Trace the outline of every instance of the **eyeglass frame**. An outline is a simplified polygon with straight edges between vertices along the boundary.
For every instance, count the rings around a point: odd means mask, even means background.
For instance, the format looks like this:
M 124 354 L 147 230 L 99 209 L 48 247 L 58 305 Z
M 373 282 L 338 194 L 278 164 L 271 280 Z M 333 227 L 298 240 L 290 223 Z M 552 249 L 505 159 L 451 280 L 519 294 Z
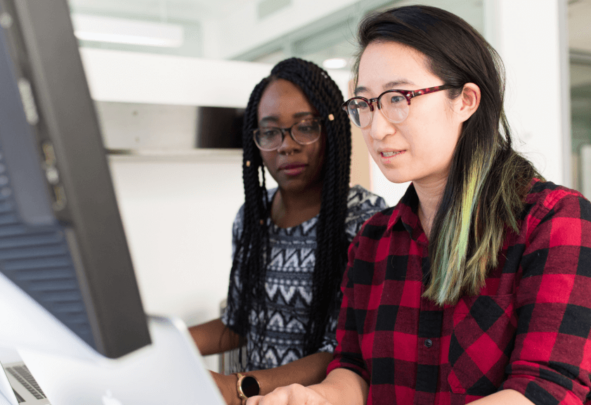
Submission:
M 354 124 L 357 126 L 351 118 L 349 114 L 348 107 L 349 102 L 356 99 L 360 99 L 366 102 L 370 108 L 372 115 L 370 123 L 367 126 L 359 128 L 364 128 L 370 125 L 373 120 L 374 106 L 374 101 L 378 109 L 387 120 L 393 123 L 402 123 L 406 118 L 399 122 L 394 122 L 383 113 L 380 101 L 379 101 L 384 94 L 395 92 L 402 94 L 405 98 L 409 107 L 410 107 L 412 98 L 427 94 L 433 93 L 444 90 L 459 88 L 459 87 L 451 85 L 443 85 L 437 86 L 416 90 L 406 90 L 390 89 L 383 92 L 378 97 L 369 99 L 361 96 L 356 96 L 349 99 L 344 102 L 341 107 Z
M 285 139 L 285 133 L 288 132 L 291 138 L 295 142 L 299 145 L 304 146 L 309 145 L 316 142 L 321 138 L 322 132 L 322 122 L 324 118 L 318 116 L 314 116 L 311 118 L 305 118 L 293 124 L 292 126 L 285 128 L 273 126 L 268 128 L 278 129 L 281 133 L 282 137 L 281 142 L 276 148 L 272 149 L 264 149 L 260 147 L 256 140 L 256 133 L 262 129 L 260 128 L 253 130 L 253 140 L 255 144 L 259 150 L 267 152 L 275 151 L 279 149 L 283 143 Z M 310 142 L 306 143 L 302 143 L 296 140 L 292 132 L 293 127 L 307 120 L 317 121 L 320 126 L 320 135 L 314 140 Z M 329 122 L 335 120 L 332 113 L 328 117 Z

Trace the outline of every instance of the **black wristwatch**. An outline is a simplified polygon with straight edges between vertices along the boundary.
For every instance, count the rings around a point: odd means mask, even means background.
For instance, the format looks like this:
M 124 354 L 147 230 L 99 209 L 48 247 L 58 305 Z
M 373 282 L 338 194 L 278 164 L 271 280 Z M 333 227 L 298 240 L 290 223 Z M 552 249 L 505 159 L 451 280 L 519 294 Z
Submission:
M 248 398 L 255 396 L 260 394 L 260 386 L 258 380 L 253 376 L 240 373 L 236 373 L 237 379 L 237 390 L 238 396 L 244 404 Z

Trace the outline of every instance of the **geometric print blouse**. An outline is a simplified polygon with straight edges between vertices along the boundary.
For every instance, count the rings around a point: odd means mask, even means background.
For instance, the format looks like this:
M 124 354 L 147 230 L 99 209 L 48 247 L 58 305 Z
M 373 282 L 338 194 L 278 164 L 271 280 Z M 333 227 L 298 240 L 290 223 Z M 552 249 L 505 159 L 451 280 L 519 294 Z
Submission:
M 271 258 L 267 267 L 265 289 L 269 322 L 262 341 L 264 357 L 260 359 L 259 350 L 253 350 L 260 340 L 257 332 L 252 329 L 247 336 L 246 353 L 251 370 L 272 368 L 283 365 L 303 357 L 305 337 L 305 327 L 309 318 L 309 310 L 312 298 L 312 283 L 315 260 L 317 216 L 291 228 L 279 228 L 268 217 L 269 241 L 271 252 Z M 386 208 L 385 200 L 360 186 L 350 187 L 348 198 L 348 211 L 346 219 L 346 233 L 350 243 L 364 222 L 374 214 Z M 333 352 L 336 346 L 335 332 L 338 314 L 336 312 L 330 319 L 326 328 L 326 332 L 320 352 Z M 243 206 L 241 207 L 233 223 L 233 253 L 242 232 Z M 240 287 L 239 266 L 235 277 L 231 279 L 228 293 L 238 297 Z M 232 330 L 236 314 L 226 311 L 222 318 L 223 323 Z M 270 202 L 277 189 L 268 190 Z M 256 316 L 254 312 L 250 316 L 252 324 Z M 340 302 L 340 291 L 334 299 Z

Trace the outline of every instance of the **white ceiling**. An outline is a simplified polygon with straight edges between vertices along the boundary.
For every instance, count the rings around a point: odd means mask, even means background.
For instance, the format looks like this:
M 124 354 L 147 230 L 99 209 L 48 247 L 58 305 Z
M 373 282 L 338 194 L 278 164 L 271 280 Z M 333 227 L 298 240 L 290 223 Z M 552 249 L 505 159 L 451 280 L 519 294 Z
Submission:
M 303 35 L 296 41 L 292 42 L 290 46 L 284 46 L 282 50 L 276 48 L 269 52 L 250 60 L 273 64 L 292 55 L 285 53 L 286 49 L 294 52 L 298 56 L 321 65 L 324 60 L 332 58 L 343 58 L 348 62 L 344 69 L 351 70 L 358 48 L 355 40 L 357 23 L 340 23 L 335 26 L 331 26 L 335 21 L 323 21 L 326 31 Z M 484 29 L 483 6 L 483 0 L 392 0 L 376 10 L 384 10 L 396 6 L 401 6 L 415 4 L 421 4 L 441 7 L 460 16 L 482 33 Z
M 204 40 L 201 33 L 203 25 L 216 20 L 222 20 L 229 14 L 246 4 L 257 4 L 260 0 L 68 0 L 73 11 L 79 13 L 144 20 L 180 23 L 193 30 L 192 36 L 187 36 L 192 42 L 186 47 L 192 49 L 193 53 L 186 56 L 199 56 L 198 48 L 202 48 Z M 580 51 L 591 54 L 591 0 L 568 0 L 569 47 L 574 50 Z M 483 21 L 483 13 L 482 0 L 422 0 L 419 2 L 440 6 L 458 14 L 468 21 L 478 29 L 482 31 Z M 349 57 L 354 46 L 348 38 L 344 42 L 327 45 L 326 49 L 300 55 L 319 61 L 323 58 L 341 56 Z M 276 49 L 267 55 L 262 55 L 256 58 L 268 62 L 273 62 L 286 56 L 284 52 Z M 417 3 L 419 0 L 399 0 L 395 4 Z M 145 52 L 159 52 L 159 50 L 144 47 L 137 50 Z M 273 34 L 269 32 L 269 42 L 274 40 Z M 229 28 L 219 27 L 225 30 Z

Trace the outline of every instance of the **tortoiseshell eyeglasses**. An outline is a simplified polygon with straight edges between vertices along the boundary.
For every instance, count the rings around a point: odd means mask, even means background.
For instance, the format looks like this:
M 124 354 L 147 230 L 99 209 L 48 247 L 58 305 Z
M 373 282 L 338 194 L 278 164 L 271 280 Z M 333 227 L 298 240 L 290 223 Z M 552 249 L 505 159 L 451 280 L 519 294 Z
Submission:
M 290 127 L 286 128 L 281 128 L 273 126 L 264 126 L 253 131 L 253 134 L 255 143 L 260 150 L 265 151 L 270 151 L 277 150 L 282 144 L 287 132 L 296 143 L 303 145 L 307 145 L 316 142 L 320 138 L 322 130 L 321 120 L 318 116 L 311 118 L 307 118 L 294 124 Z
M 373 119 L 374 107 L 374 103 L 386 119 L 393 123 L 401 123 L 408 117 L 412 97 L 418 96 L 458 87 L 447 85 L 443 85 L 423 89 L 411 91 L 394 89 L 385 91 L 376 98 L 368 99 L 364 97 L 354 97 L 346 101 L 342 106 L 343 110 L 347 113 L 351 120 L 357 127 L 364 128 L 370 125 Z M 384 94 L 388 96 L 383 98 Z

